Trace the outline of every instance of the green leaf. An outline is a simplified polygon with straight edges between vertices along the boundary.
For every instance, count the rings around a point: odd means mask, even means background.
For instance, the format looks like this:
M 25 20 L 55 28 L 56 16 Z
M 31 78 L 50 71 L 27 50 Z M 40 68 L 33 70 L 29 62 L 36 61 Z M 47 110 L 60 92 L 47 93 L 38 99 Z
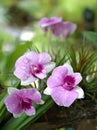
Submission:
M 4 104 L 4 101 L 7 95 L 6 91 L 5 93 L 4 91 L 3 94 L 0 98 L 0 123 L 2 121 L 5 116 L 7 112 L 6 108 Z

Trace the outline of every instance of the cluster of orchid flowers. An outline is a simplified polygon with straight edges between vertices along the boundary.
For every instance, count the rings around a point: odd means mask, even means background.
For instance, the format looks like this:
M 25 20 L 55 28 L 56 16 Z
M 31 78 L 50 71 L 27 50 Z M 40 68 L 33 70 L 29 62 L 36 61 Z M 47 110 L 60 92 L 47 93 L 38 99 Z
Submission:
M 84 97 L 84 93 L 83 89 L 79 86 L 77 85 L 82 81 L 82 77 L 80 73 L 78 72 L 73 72 L 73 70 L 72 66 L 68 63 L 64 63 L 64 65 L 56 67 L 56 66 L 55 62 L 52 62 L 51 57 L 48 53 L 44 52 L 40 53 L 33 51 L 29 51 L 17 59 L 15 66 L 14 75 L 18 78 L 20 79 L 22 87 L 23 86 L 30 85 L 38 79 L 38 80 L 42 80 L 47 77 L 47 74 L 51 71 L 53 72 L 47 80 L 47 87 L 45 88 L 43 93 L 46 95 L 50 95 L 56 104 L 60 106 L 68 107 L 77 99 L 85 98 Z M 9 87 L 8 90 L 8 95 L 5 100 L 5 104 L 7 108 L 8 111 L 13 114 L 14 117 L 19 117 L 24 112 L 29 116 L 33 115 L 36 113 L 35 110 L 33 103 L 40 104 L 46 103 L 42 100 L 42 96 L 38 89 L 34 87 L 30 88 L 17 89 L 12 87 Z M 70 22 L 62 22 L 62 19 L 60 18 L 53 17 L 49 19 L 45 18 L 44 18 L 39 21 L 39 25 L 43 28 L 44 31 L 48 31 L 46 30 L 51 29 L 52 33 L 56 36 L 62 36 L 65 38 L 69 35 L 73 33 L 76 28 L 76 25 Z M 59 27 L 59 32 L 58 30 Z

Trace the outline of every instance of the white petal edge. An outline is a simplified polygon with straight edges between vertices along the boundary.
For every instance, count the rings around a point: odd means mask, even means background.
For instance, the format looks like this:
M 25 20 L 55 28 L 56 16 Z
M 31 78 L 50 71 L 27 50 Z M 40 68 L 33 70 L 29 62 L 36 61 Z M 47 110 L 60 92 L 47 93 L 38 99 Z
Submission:
M 21 85 L 25 85 L 24 86 L 28 85 L 32 83 L 36 80 L 36 78 L 32 76 L 31 76 L 26 80 L 21 80 Z
M 84 92 L 82 88 L 78 86 L 76 86 L 73 90 L 77 92 L 78 94 L 78 99 L 84 98 Z
M 39 73 L 35 75 L 36 77 L 40 79 L 44 79 L 47 75 L 44 73 Z
M 63 66 L 65 66 L 68 70 L 68 74 L 72 74 L 73 73 L 73 69 L 71 65 L 70 64 L 66 62 Z
M 42 100 L 41 101 L 39 104 L 44 104 L 46 102 Z
M 44 68 L 46 71 L 46 73 L 50 72 L 55 66 L 55 63 L 53 62 L 49 63 L 48 64 L 44 66 Z
M 8 87 L 8 94 L 10 95 L 17 91 L 19 90 L 13 87 Z
M 18 114 L 13 114 L 13 117 L 16 118 L 20 117 L 22 114 L 22 113 Z
M 49 95 L 51 95 L 51 88 L 47 87 L 44 91 L 44 94 Z

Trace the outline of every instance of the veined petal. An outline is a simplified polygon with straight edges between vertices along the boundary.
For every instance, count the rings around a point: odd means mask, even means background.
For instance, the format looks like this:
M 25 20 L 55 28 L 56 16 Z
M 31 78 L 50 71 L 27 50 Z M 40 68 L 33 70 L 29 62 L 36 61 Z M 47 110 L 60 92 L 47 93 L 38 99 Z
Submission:
M 51 62 L 47 64 L 44 66 L 44 68 L 46 71 L 46 73 L 50 72 L 55 66 L 55 63 L 53 62 Z
M 44 79 L 46 76 L 46 74 L 44 73 L 39 73 L 35 74 L 36 77 L 40 79 Z
M 74 74 L 72 66 L 68 63 L 64 63 L 66 64 L 62 65 L 68 69 L 68 75 L 72 74 L 73 72 Z
M 38 63 L 39 59 L 39 54 L 36 52 L 32 51 L 25 54 L 25 55 L 27 59 L 29 59 L 30 62 L 33 66 L 33 64 L 36 65 Z
M 84 92 L 82 88 L 78 86 L 77 86 L 72 90 L 78 93 L 78 97 L 77 98 L 79 99 L 84 98 Z
M 78 97 L 78 93 L 73 91 L 69 91 L 62 88 L 63 87 L 59 87 L 54 89 L 53 90 L 51 95 L 53 99 L 56 103 L 57 104 L 61 106 L 69 107 L 77 98 Z
M 51 96 L 57 105 L 62 106 L 63 106 L 65 94 L 64 96 L 64 90 L 60 85 L 59 87 L 52 89 Z
M 48 87 L 44 90 L 44 94 L 48 95 L 52 95 L 51 94 L 52 89 L 49 87 Z
M 73 76 L 75 80 L 75 86 L 81 82 L 82 78 L 81 74 L 79 73 L 75 73 L 71 74 L 72 78 Z
M 27 59 L 25 54 L 23 55 L 17 59 L 16 64 L 15 62 L 15 67 L 27 66 L 26 65 L 28 64 L 29 60 Z
M 49 54 L 45 52 L 43 52 L 39 54 L 39 63 L 44 64 L 46 64 L 50 62 L 51 60 L 51 58 Z
M 67 76 L 68 70 L 67 68 L 63 66 L 58 66 L 60 67 L 57 67 L 53 70 L 52 75 L 53 76 L 55 77 L 56 75 L 56 77 L 62 79 L 66 74 Z
M 31 99 L 33 101 L 38 104 L 42 104 L 43 102 L 41 98 L 41 94 L 40 93 L 37 89 L 33 88 L 28 88 L 30 89 L 21 89 L 20 91 L 20 95 L 23 95 L 23 97 Z
M 22 110 L 21 105 L 20 106 L 21 101 L 20 97 L 16 94 L 12 94 L 8 96 L 5 100 L 5 104 L 7 108 L 10 113 L 19 114 L 23 111 Z
M 8 94 L 10 95 L 18 91 L 19 90 L 13 87 L 8 87 Z
M 78 93 L 73 91 L 70 91 L 66 90 L 65 93 L 64 102 L 64 106 L 68 107 L 71 106 L 74 101 L 78 98 Z
M 34 115 L 36 112 L 35 113 L 35 109 L 32 105 L 30 109 L 26 109 L 25 112 L 28 116 Z
M 53 87 L 57 87 L 61 85 L 63 85 L 64 81 L 64 80 L 63 76 L 62 78 L 60 78 L 56 75 L 54 76 L 50 76 L 47 81 L 47 86 L 51 88 Z
M 57 87 L 63 85 L 64 81 L 65 74 L 66 76 L 68 71 L 67 68 L 63 66 L 58 66 L 60 67 L 57 67 L 53 70 L 52 75 L 48 78 L 47 82 L 47 86 L 50 87 Z
M 24 80 L 21 80 L 21 85 L 24 85 L 25 86 L 30 84 L 36 80 L 36 78 L 35 77 L 31 75 L 28 79 Z

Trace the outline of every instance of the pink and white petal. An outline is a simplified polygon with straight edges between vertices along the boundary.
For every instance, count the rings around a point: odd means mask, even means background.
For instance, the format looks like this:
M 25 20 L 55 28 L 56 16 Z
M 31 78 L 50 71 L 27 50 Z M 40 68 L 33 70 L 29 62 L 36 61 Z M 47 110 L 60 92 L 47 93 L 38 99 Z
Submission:
M 38 73 L 34 75 L 36 76 L 36 77 L 40 79 L 43 79 L 47 76 L 46 73 Z
M 35 114 L 36 112 L 34 107 L 32 105 L 30 109 L 26 109 L 25 112 L 28 116 L 31 116 Z
M 61 81 L 62 84 L 64 80 L 65 75 L 66 76 L 68 72 L 67 68 L 63 66 L 58 66 L 60 67 L 56 67 L 53 71 L 52 74 L 53 80 L 54 78 L 56 82 L 56 80 Z
M 48 87 L 44 90 L 44 94 L 48 95 L 52 95 L 51 94 L 52 89 L 49 87 Z
M 19 69 L 19 65 L 15 70 L 14 73 L 14 75 L 18 78 L 22 80 L 26 80 L 30 75 L 29 71 L 26 66 L 26 69 L 21 68 L 21 66 Z
M 51 60 L 51 58 L 49 54 L 45 52 L 41 53 L 39 55 L 39 63 L 44 64 L 46 64 L 50 62 Z
M 71 34 L 76 30 L 77 26 L 77 25 L 71 22 L 64 22 L 64 23 L 67 27 L 69 31 L 70 35 Z
M 78 93 L 73 91 L 69 91 L 62 88 L 63 87 L 59 87 L 54 89 L 53 90 L 51 95 L 53 99 L 56 103 L 57 104 L 61 106 L 69 107 L 77 98 L 78 97 Z
M 67 36 L 67 37 L 74 32 L 76 30 L 77 26 L 77 25 L 71 22 L 67 21 L 68 22 L 63 22 L 63 29 L 64 27 L 63 34 L 65 32 L 65 35 L 64 34 L 65 37 L 66 38 L 66 36 L 65 36 L 66 34 Z
M 64 82 L 64 80 L 65 74 L 66 76 L 68 71 L 67 68 L 63 66 L 58 66 L 60 67 L 57 67 L 53 70 L 52 75 L 48 78 L 47 82 L 47 86 L 50 87 L 57 87 L 63 84 Z
M 75 85 L 73 86 L 75 86 L 81 82 L 82 78 L 81 74 L 79 73 L 75 73 L 71 74 L 72 78 L 73 76 L 75 80 Z
M 63 76 L 62 78 L 57 76 L 57 75 L 53 76 L 50 76 L 47 81 L 47 86 L 51 88 L 61 86 L 59 85 L 63 85 L 64 81 L 64 80 Z
M 63 28 L 63 23 L 61 22 L 56 24 L 55 24 L 51 26 L 51 29 L 54 35 L 56 36 L 60 36 L 62 34 Z
M 65 94 L 64 93 L 64 89 L 60 86 L 61 87 L 53 88 L 51 92 L 51 96 L 57 105 L 62 106 L 63 106 Z
M 73 70 L 72 66 L 68 63 L 64 63 L 66 64 L 62 65 L 68 69 L 68 75 L 74 73 Z
M 28 89 L 21 89 L 19 94 L 24 96 L 25 98 L 29 98 L 30 99 L 36 103 L 38 104 L 42 104 L 43 102 L 41 99 L 41 95 L 39 91 L 36 91 L 38 90 L 34 88 L 30 88 Z
M 78 93 L 78 97 L 77 98 L 79 99 L 84 98 L 84 92 L 82 88 L 78 86 L 77 86 L 72 90 Z
M 44 18 L 46 17 L 42 18 L 39 22 L 39 26 L 42 27 L 44 27 L 48 25 L 46 24 L 48 20 L 48 18 Z
M 10 95 L 17 92 L 19 90 L 16 88 L 12 87 L 8 87 L 8 94 Z
M 71 106 L 74 101 L 78 98 L 78 93 L 74 91 L 70 91 L 66 90 L 65 93 L 64 102 L 64 106 L 67 107 Z
M 40 92 L 36 90 L 33 94 L 32 97 L 31 97 L 34 102 L 38 104 L 43 104 L 44 102 L 41 98 L 41 93 Z
M 51 17 L 50 19 L 46 18 L 42 18 L 39 22 L 40 27 L 45 28 L 43 27 L 47 27 L 53 25 L 62 21 L 62 18 L 61 17 L 57 18 L 59 17 Z
M 58 77 L 62 76 L 67 75 L 68 71 L 66 67 L 62 66 L 58 66 L 60 67 L 57 67 L 53 70 L 52 75 L 53 76 L 57 76 Z
M 36 80 L 36 78 L 35 77 L 31 75 L 28 79 L 24 80 L 21 80 L 21 85 L 24 85 L 25 86 L 30 84 Z
M 4 101 L 7 108 L 7 109 L 10 113 L 19 114 L 22 112 L 22 108 L 20 104 L 21 104 L 21 100 L 19 96 L 16 94 L 12 94 L 8 96 L 5 100 L 6 101 Z
M 27 65 L 29 61 L 26 57 L 25 53 L 24 55 L 18 58 L 15 64 L 16 69 L 17 67 L 21 67 L 23 65 Z
M 36 65 L 38 63 L 39 59 L 39 54 L 36 52 L 33 51 L 26 53 L 26 58 L 30 60 L 29 61 L 33 66 L 33 64 Z
M 14 114 L 13 112 L 13 117 L 16 118 L 20 117 L 22 115 L 22 111 L 20 114 Z
M 52 62 L 50 63 L 49 63 L 45 65 L 44 64 L 44 68 L 47 74 L 49 72 L 55 67 L 55 63 L 53 62 Z

